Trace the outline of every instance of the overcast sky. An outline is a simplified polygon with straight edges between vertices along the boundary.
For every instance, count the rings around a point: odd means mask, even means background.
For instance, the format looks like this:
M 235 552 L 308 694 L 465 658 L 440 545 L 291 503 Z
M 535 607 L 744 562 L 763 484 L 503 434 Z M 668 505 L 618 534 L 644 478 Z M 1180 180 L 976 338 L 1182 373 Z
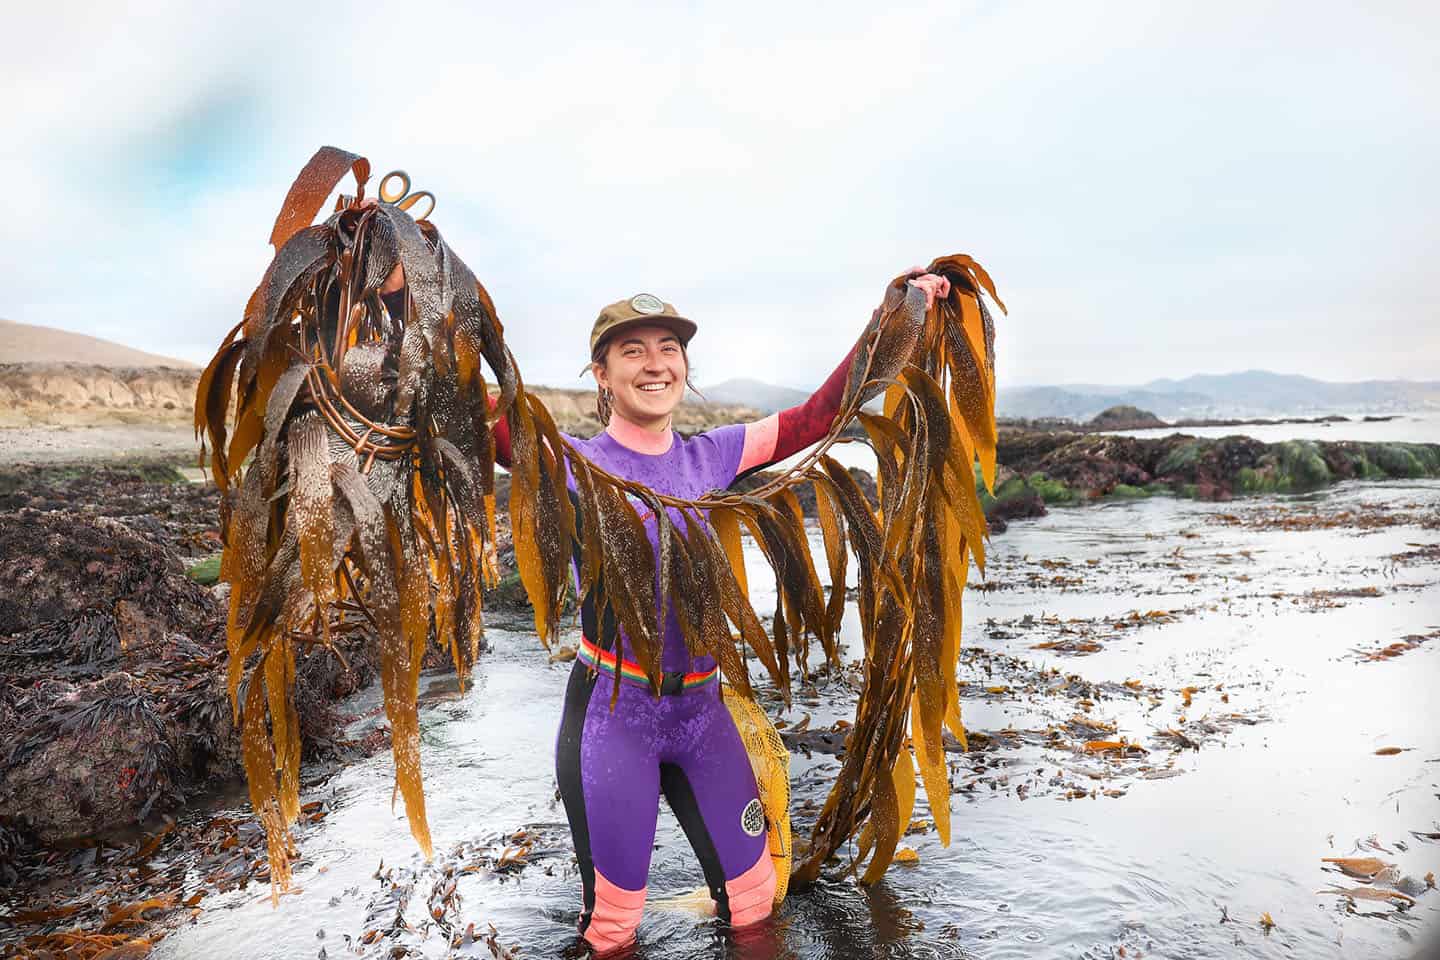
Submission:
M 1440 251 L 1439 4 L 1201 3 L 808 4 L 578 5 L 388 5 L 405 19 L 390 21 L 360 5 L 289 3 L 32 5 L 7 13 L 3 124 L 0 317 L 71 329 L 203 363 L 235 322 L 269 258 L 268 231 L 291 179 L 318 145 L 331 143 L 369 156 L 377 173 L 401 166 L 440 199 L 433 220 L 492 293 L 527 381 L 574 386 L 593 318 L 603 304 L 645 290 L 672 301 L 701 327 L 691 353 L 701 385 L 740 375 L 801 387 L 818 383 L 853 341 L 889 278 L 911 263 L 965 251 L 989 267 L 1011 312 L 999 320 L 998 371 L 1002 385 L 1144 380 L 1260 368 L 1332 379 L 1440 378 L 1435 264 Z

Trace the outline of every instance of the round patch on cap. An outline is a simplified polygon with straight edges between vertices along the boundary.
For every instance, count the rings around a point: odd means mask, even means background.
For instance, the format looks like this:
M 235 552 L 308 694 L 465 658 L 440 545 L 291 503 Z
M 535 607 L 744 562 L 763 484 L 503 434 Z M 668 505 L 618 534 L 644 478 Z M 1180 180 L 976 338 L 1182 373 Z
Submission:
M 741 827 L 746 834 L 752 837 L 760 836 L 765 830 L 766 824 L 763 809 L 758 798 L 750 801 L 744 809 L 741 816 Z
M 664 312 L 664 304 L 656 297 L 650 294 L 638 294 L 629 301 L 630 305 L 637 313 L 649 315 L 658 314 Z

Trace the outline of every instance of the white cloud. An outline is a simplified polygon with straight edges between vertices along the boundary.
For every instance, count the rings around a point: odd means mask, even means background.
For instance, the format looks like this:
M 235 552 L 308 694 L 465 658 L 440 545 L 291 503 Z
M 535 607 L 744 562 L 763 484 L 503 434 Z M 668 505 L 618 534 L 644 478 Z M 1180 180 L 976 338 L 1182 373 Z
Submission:
M 379 8 L 286 4 L 202 8 L 174 3 L 120 15 L 115 7 L 26 9 L 11 22 L 27 38 L 0 71 L 9 90 L 4 124 L 13 146 L 0 161 L 9 215 L 0 226 L 0 252 L 10 269 L 0 315 L 75 329 L 202 361 L 235 319 L 267 259 L 265 237 L 291 175 L 325 141 L 368 153 L 380 171 L 402 165 L 440 198 L 435 222 L 492 290 L 529 380 L 569 384 L 598 306 L 644 288 L 670 297 L 702 324 L 695 357 L 705 383 L 743 374 L 797 385 L 818 382 L 850 344 L 887 278 L 917 259 L 965 250 L 989 265 L 1013 311 L 1001 324 L 999 373 L 1014 382 L 1127 380 L 1261 366 L 1325 376 L 1435 376 L 1421 354 L 1365 346 L 1383 340 L 1424 343 L 1435 311 L 1426 276 L 1436 248 L 1436 63 L 1421 39 L 1438 16 L 1429 4 L 1364 10 L 1290 3 L 1233 7 L 1132 4 L 919 5 L 900 9 L 728 5 L 723 12 L 642 7 L 417 6 L 392 22 Z M 1337 352 L 1360 308 L 1375 332 Z

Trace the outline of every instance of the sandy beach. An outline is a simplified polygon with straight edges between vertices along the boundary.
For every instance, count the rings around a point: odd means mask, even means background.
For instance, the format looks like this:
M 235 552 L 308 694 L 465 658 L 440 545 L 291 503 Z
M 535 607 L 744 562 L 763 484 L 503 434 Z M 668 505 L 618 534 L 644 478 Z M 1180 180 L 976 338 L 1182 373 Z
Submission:
M 194 461 L 200 446 L 189 424 L 146 425 L 118 424 L 71 426 L 45 426 L 0 428 L 0 459 L 12 464 L 50 465 L 83 462 L 90 463 L 144 459 L 173 459 L 178 463 Z

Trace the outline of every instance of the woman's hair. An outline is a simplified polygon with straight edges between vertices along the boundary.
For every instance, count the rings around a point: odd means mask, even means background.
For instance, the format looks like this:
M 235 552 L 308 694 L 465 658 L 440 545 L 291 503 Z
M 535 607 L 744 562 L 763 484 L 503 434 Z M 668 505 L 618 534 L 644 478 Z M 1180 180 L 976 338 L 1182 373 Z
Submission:
M 608 425 L 612 410 L 612 394 L 597 382 L 596 415 L 602 425 Z M 607 355 L 611 340 L 607 338 L 597 343 L 592 353 L 592 363 L 605 368 Z M 683 341 L 680 346 L 686 369 L 685 386 L 703 399 L 703 394 L 695 387 L 690 378 L 692 369 L 689 361 L 687 349 Z

